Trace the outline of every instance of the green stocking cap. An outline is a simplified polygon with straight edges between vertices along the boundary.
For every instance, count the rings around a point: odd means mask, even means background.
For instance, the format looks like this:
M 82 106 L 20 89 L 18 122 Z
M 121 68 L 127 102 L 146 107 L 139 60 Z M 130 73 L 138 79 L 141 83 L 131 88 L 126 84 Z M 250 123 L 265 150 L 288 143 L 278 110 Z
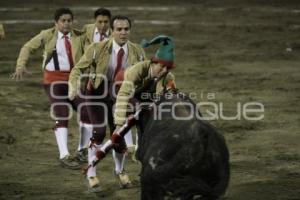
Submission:
M 148 47 L 155 44 L 161 44 L 157 51 L 156 50 L 155 56 L 151 59 L 154 63 L 155 62 L 161 63 L 169 68 L 171 68 L 175 67 L 174 64 L 174 56 L 175 58 L 174 51 L 174 45 L 172 39 L 169 37 L 164 35 L 160 35 L 150 40 L 152 41 L 142 40 L 141 45 L 144 48 Z

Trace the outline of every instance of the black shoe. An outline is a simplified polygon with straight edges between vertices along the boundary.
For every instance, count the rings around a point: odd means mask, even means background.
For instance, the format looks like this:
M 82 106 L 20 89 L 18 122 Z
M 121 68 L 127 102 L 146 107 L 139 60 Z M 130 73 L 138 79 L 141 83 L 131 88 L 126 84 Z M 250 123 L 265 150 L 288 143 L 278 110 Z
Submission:
M 88 149 L 86 148 L 84 148 L 76 152 L 76 158 L 78 162 L 83 163 L 87 163 L 88 161 Z
M 64 157 L 65 158 L 59 159 L 59 160 L 62 166 L 69 169 L 81 169 L 81 165 L 77 160 L 76 158 L 71 155 L 68 155 Z

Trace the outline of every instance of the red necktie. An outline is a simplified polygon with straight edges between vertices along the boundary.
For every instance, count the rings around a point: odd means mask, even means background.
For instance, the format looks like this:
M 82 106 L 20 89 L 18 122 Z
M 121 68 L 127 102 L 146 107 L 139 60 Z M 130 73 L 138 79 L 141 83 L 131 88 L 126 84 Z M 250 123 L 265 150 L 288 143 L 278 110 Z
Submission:
M 100 41 L 104 40 L 105 36 L 105 34 L 104 33 L 100 33 L 100 40 L 98 41 Z
M 69 62 L 70 66 L 70 68 L 73 68 L 74 64 L 73 65 L 73 60 L 72 53 L 71 44 L 69 40 L 69 38 L 66 34 L 64 37 L 65 46 Z
M 122 68 L 122 61 L 124 54 L 124 49 L 122 48 L 120 48 L 119 52 L 118 50 L 117 59 L 117 65 L 115 70 L 114 77 L 115 79 L 115 77 Z

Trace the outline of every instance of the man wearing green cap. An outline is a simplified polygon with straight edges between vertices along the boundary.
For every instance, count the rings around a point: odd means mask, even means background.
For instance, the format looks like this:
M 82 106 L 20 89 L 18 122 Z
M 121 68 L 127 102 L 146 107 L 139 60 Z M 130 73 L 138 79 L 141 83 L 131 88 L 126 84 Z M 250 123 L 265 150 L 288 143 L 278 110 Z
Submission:
M 125 73 L 124 80 L 117 96 L 116 104 L 116 108 L 114 113 L 114 117 L 117 131 L 126 121 L 127 110 L 129 103 L 130 98 L 133 97 L 140 101 L 143 101 L 141 94 L 145 92 L 148 93 L 159 93 L 166 89 L 175 88 L 175 78 L 173 74 L 168 71 L 175 67 L 174 62 L 174 47 L 172 39 L 170 37 L 163 35 L 159 35 L 153 39 L 149 42 L 145 41 L 142 42 L 142 46 L 145 47 L 156 44 L 161 44 L 154 57 L 152 57 L 150 61 L 144 61 L 140 62 L 133 66 L 127 69 Z

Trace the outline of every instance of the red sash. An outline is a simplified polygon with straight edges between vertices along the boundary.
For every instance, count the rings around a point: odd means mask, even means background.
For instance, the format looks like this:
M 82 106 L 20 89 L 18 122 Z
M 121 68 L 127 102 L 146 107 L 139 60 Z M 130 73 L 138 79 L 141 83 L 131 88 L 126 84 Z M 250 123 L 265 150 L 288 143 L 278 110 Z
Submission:
M 43 83 L 46 84 L 51 84 L 52 82 L 59 81 L 68 81 L 69 77 L 70 71 L 52 71 L 44 70 L 44 78 Z

